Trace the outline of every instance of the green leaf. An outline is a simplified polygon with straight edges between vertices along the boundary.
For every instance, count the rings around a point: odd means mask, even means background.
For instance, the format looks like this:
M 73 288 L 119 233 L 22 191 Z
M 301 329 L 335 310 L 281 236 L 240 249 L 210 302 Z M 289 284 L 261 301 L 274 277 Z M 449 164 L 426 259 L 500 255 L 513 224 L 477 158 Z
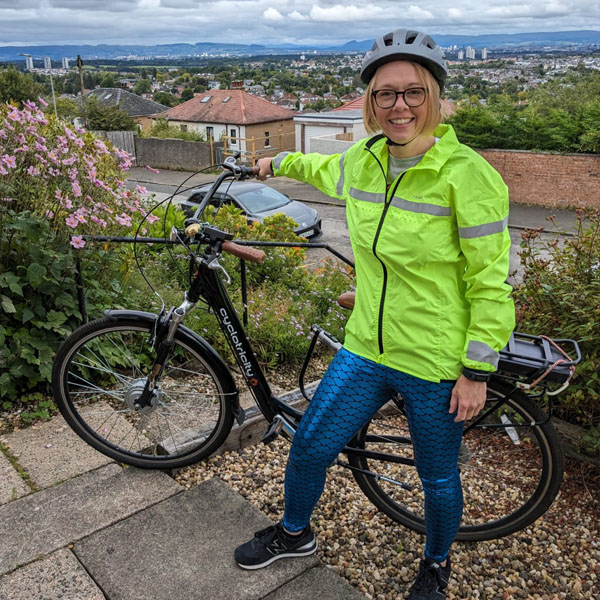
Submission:
M 12 301 L 9 297 L 4 295 L 0 295 L 0 304 L 5 313 L 15 313 L 16 309 Z
M 31 285 L 36 289 L 39 287 L 43 280 L 46 273 L 46 268 L 41 265 L 37 263 L 32 263 L 34 264 L 30 264 L 27 270 L 27 278 Z
M 33 311 L 29 308 L 24 308 L 22 316 L 22 323 L 25 323 L 29 321 L 35 316 Z

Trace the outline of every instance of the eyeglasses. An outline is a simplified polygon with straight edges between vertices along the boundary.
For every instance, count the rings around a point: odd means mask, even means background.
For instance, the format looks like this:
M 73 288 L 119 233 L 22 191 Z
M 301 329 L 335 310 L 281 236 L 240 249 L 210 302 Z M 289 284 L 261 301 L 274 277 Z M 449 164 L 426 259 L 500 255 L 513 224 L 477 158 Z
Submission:
M 402 91 L 398 91 L 387 89 L 376 90 L 371 93 L 376 103 L 379 108 L 388 109 L 393 107 L 397 103 L 398 96 L 402 96 L 404 102 L 410 107 L 416 107 L 420 106 L 425 102 L 426 96 L 426 89 L 419 87 L 411 88 Z

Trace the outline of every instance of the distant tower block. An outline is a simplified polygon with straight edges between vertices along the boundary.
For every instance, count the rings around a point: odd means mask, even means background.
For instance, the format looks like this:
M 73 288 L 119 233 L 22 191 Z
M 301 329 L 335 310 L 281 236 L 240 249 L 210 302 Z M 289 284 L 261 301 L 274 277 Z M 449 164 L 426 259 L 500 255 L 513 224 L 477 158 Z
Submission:
M 62 60 L 62 69 L 64 70 L 68 70 L 69 68 L 69 58 L 65 57 L 63 57 Z
M 25 66 L 26 70 L 30 71 L 33 70 L 33 58 L 30 56 L 26 56 L 25 59 Z
M 49 70 L 52 68 L 51 61 L 50 57 L 44 57 L 44 69 Z

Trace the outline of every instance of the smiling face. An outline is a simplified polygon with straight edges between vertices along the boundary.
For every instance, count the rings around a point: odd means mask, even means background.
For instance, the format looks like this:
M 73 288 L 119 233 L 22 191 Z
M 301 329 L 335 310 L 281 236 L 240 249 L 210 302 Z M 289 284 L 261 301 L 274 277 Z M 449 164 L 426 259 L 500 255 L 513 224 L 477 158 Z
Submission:
M 397 156 L 413 156 L 424 152 L 434 143 L 430 131 L 423 131 L 428 123 L 428 115 L 430 103 L 426 100 L 422 105 L 415 107 L 408 106 L 402 96 L 398 96 L 395 104 L 390 108 L 380 108 L 373 100 L 373 109 L 375 118 L 382 132 L 391 140 L 400 144 L 408 144 L 404 146 L 391 146 L 390 151 Z M 372 90 L 385 90 L 404 91 L 410 88 L 422 88 L 427 87 L 414 63 L 406 61 L 393 61 L 385 64 L 378 68 L 373 80 Z

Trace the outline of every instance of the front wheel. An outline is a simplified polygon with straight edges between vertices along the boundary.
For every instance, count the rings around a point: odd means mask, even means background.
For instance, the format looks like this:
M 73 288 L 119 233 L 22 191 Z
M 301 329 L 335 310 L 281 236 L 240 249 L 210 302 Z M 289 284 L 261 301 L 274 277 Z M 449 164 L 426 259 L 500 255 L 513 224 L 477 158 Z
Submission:
M 138 467 L 158 469 L 171 469 L 186 466 L 207 457 L 222 444 L 234 423 L 230 397 L 237 392 L 233 380 L 222 372 L 223 366 L 195 339 L 178 331 L 175 337 L 173 350 L 147 406 L 142 407 L 137 403 L 156 355 L 151 343 L 154 326 L 152 322 L 140 322 L 134 319 L 116 319 L 102 318 L 79 327 L 62 345 L 54 362 L 52 383 L 55 400 L 63 416 L 74 431 L 86 442 L 104 454 L 118 461 Z
M 464 500 L 463 520 L 456 539 L 466 541 L 480 541 L 506 536 L 529 525 L 546 511 L 559 491 L 563 470 L 564 460 L 557 433 L 549 420 L 541 425 L 529 425 L 546 419 L 544 412 L 522 392 L 493 379 L 488 385 L 487 401 L 482 413 L 490 411 L 486 418 L 470 429 L 466 423 L 459 461 Z M 409 429 L 401 403 L 389 402 L 355 437 L 355 446 L 379 455 L 348 454 L 350 465 L 354 467 L 353 475 L 364 493 L 377 507 L 394 520 L 420 533 L 425 533 L 423 490 L 414 465 Z M 404 489 L 401 484 L 407 484 L 411 489 Z

